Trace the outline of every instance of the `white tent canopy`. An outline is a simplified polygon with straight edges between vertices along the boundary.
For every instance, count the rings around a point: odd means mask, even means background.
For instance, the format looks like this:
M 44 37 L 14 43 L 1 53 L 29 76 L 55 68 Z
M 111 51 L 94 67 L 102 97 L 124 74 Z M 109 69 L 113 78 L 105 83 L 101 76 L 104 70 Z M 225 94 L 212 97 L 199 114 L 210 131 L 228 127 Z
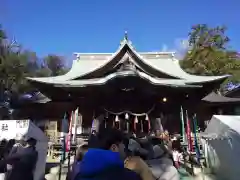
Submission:
M 0 140 L 7 139 L 7 140 L 14 139 L 20 139 L 24 136 L 33 138 L 37 140 L 36 150 L 38 151 L 38 160 L 36 165 L 36 169 L 34 173 L 34 180 L 41 180 L 44 176 L 45 172 L 46 158 L 48 146 L 48 139 L 42 130 L 41 130 L 33 123 L 29 120 L 0 120 Z
M 240 176 L 239 165 L 240 167 L 239 151 L 240 153 L 240 116 L 232 116 L 214 115 L 211 120 L 202 136 L 203 147 L 206 159 L 208 165 L 216 174 L 219 178 L 223 179 L 234 180 L 238 180 Z
M 227 135 L 229 131 L 230 129 L 230 131 L 234 130 L 236 132 L 240 135 L 240 116 L 236 116 L 218 115 L 214 115 L 212 118 L 205 131 L 205 133 L 214 133 L 220 135 L 222 135 L 224 133 Z

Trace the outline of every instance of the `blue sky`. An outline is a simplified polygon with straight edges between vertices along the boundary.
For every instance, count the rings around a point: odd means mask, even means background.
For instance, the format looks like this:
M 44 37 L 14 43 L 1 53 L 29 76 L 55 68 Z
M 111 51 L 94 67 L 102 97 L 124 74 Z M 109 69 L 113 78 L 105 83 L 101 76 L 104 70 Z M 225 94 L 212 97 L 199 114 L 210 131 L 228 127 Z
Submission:
M 33 0 L 3 0 L 0 9 L 0 20 L 10 37 L 15 36 L 18 42 L 26 48 L 34 50 L 41 56 L 51 53 L 71 57 L 73 52 L 114 52 L 117 48 L 125 30 L 128 30 L 129 37 L 135 47 L 140 51 L 159 51 L 163 48 L 169 50 L 178 50 L 180 47 L 180 41 L 186 39 L 192 25 L 200 23 L 206 23 L 212 26 L 225 24 L 229 29 L 228 34 L 231 39 L 231 46 L 235 49 L 240 50 L 240 28 L 239 21 L 240 13 L 239 9 L 240 5 L 240 0 L 203 0 L 199 1 L 193 0 L 123 0 Z

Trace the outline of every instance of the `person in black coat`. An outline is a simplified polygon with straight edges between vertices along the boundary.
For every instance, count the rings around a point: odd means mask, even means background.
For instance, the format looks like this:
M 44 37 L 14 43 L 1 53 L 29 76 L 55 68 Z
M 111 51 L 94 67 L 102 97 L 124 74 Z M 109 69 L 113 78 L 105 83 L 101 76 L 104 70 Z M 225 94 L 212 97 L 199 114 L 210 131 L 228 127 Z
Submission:
M 128 169 L 124 168 L 124 163 L 123 159 L 125 158 L 125 147 L 123 143 L 124 138 L 122 133 L 118 130 L 111 128 L 106 128 L 99 130 L 96 136 L 97 140 L 98 141 L 94 140 L 96 144 L 91 144 L 94 148 L 89 147 L 88 152 L 84 156 L 79 167 L 80 171 L 74 180 L 141 180 L 141 177 L 136 173 Z
M 17 152 L 7 157 L 5 160 L 7 164 L 11 164 L 12 166 L 11 172 L 8 172 L 7 177 L 4 178 L 7 180 L 17 180 L 15 179 L 33 180 L 34 178 L 34 173 L 36 165 L 38 158 L 38 153 L 36 150 L 36 143 L 37 143 L 36 139 L 30 137 L 26 137 L 26 146 L 19 152 Z

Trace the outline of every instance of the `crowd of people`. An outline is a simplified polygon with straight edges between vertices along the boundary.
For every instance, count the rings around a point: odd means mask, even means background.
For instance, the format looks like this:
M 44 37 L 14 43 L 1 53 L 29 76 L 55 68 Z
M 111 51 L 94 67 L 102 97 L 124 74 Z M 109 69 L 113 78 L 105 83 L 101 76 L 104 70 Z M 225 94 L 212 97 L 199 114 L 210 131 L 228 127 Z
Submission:
M 8 141 L 6 140 L 2 140 L 0 144 L 1 149 L 0 152 L 0 167 L 1 179 L 8 180 L 33 180 L 34 178 L 34 172 L 36 165 L 38 157 L 38 153 L 36 150 L 36 145 L 37 141 L 33 138 L 29 137 L 24 137 L 20 140 L 16 140 L 12 139 Z
M 127 136 L 117 129 L 111 128 L 103 128 L 96 132 L 94 131 L 89 138 L 88 143 L 83 145 L 77 149 L 75 161 L 72 166 L 72 170 L 68 175 L 67 180 L 116 180 L 120 179 L 133 180 L 179 180 L 179 174 L 177 168 L 179 168 L 179 162 L 180 154 L 179 145 L 176 140 L 171 146 L 169 142 L 166 142 L 166 138 L 159 136 L 152 136 L 137 138 L 133 135 L 131 136 Z
M 124 180 L 179 180 L 178 168 L 180 167 L 181 152 L 180 145 L 180 141 L 177 140 L 171 141 L 169 135 L 165 133 L 158 135 L 151 135 L 137 138 L 135 134 L 125 134 L 120 130 L 113 128 L 102 128 L 97 131 L 99 132 L 93 131 L 89 137 L 88 142 L 77 148 L 76 152 L 75 161 L 71 168 L 71 171 L 68 173 L 67 180 Z M 2 139 L 0 146 L 0 173 L 4 175 L 4 180 L 34 180 L 34 173 L 38 157 L 38 153 L 36 150 L 36 140 L 29 137 L 24 137 L 18 141 L 12 139 L 8 141 Z

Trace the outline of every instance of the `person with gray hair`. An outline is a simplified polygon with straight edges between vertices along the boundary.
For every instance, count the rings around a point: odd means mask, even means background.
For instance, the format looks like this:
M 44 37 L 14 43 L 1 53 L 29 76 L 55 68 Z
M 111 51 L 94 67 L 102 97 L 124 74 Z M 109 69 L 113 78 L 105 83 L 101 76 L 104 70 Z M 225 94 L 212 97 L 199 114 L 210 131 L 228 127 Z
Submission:
M 150 160 L 147 161 L 148 165 L 149 165 L 152 172 L 154 176 L 155 177 L 160 180 L 162 179 L 167 180 L 179 180 L 180 178 L 177 169 L 173 166 L 173 162 L 168 156 L 165 150 L 160 147 L 159 145 L 155 145 L 153 148 L 154 152 L 154 159 Z
M 145 149 L 141 147 L 141 145 L 135 140 L 131 138 L 130 137 L 129 142 L 127 148 L 127 149 L 132 155 L 136 155 L 142 157 L 143 159 L 147 157 L 149 153 L 148 150 Z

